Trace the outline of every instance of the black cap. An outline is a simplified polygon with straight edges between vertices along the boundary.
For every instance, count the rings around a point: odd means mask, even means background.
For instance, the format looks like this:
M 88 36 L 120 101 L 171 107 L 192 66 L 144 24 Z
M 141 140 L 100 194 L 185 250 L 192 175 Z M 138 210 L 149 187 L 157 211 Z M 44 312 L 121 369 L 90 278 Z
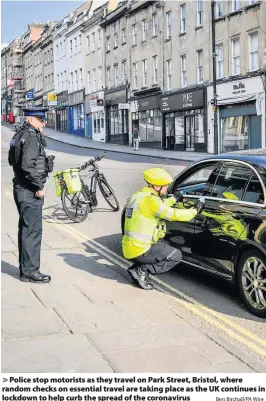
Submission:
M 28 107 L 26 108 L 22 108 L 23 113 L 24 111 L 24 116 L 29 116 L 36 117 L 44 119 L 46 118 L 46 114 L 49 109 L 48 108 L 40 107 Z

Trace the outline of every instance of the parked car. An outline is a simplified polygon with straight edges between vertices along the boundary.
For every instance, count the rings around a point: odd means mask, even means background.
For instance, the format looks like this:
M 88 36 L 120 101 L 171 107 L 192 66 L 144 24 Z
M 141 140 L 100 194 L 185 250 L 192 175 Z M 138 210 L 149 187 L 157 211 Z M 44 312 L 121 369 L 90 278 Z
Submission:
M 233 152 L 210 157 L 195 163 L 180 173 L 169 187 L 168 193 L 181 193 L 182 197 L 176 207 L 191 208 L 201 195 L 205 197 L 205 209 L 190 222 L 167 222 L 167 231 L 164 241 L 182 251 L 184 263 L 220 277 L 234 282 L 247 308 L 255 315 L 266 318 L 266 149 Z M 124 224 L 126 205 L 122 213 L 122 232 Z

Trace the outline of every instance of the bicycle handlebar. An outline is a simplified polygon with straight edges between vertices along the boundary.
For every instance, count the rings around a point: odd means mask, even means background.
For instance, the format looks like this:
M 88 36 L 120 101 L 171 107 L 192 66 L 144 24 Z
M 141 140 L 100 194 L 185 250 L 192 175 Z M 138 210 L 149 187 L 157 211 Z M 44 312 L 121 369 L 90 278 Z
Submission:
M 106 156 L 107 152 L 106 151 L 100 156 L 98 156 L 91 159 L 87 162 L 86 162 L 80 167 L 80 171 L 84 170 L 90 166 L 91 165 L 95 165 L 95 162 L 100 161 Z

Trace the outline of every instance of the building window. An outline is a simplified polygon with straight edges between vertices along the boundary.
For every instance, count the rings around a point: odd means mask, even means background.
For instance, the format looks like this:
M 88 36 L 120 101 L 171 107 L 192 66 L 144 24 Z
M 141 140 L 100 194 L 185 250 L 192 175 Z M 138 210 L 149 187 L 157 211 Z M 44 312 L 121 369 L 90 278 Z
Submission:
M 110 37 L 111 36 L 107 37 L 106 41 L 107 39 L 107 51 L 109 52 L 111 48 L 111 42 Z
M 64 72 L 64 88 L 66 91 L 67 87 L 67 80 L 66 69 Z
M 60 90 L 63 90 L 63 73 L 61 73 L 60 76 Z
M 186 27 L 186 4 L 185 4 L 181 6 L 181 33 L 185 33 L 187 28 Z
M 72 72 L 71 75 L 71 91 L 74 91 L 74 77 Z
M 79 52 L 82 52 L 82 37 L 83 36 L 79 35 Z
M 181 86 L 183 87 L 187 86 L 187 82 L 186 65 L 186 55 L 182 55 L 181 58 Z
M 74 56 L 73 55 L 73 43 L 71 39 L 70 41 L 70 57 Z
M 203 0 L 198 0 L 197 3 L 197 26 L 202 26 L 203 24 Z
M 223 0 L 221 1 L 217 1 L 216 4 L 216 18 L 219 18 L 223 16 L 224 15 L 223 8 Z
M 240 39 L 238 38 L 236 38 L 232 40 L 232 56 L 233 72 L 232 70 L 233 75 L 239 75 L 240 73 Z
M 167 90 L 171 90 L 172 88 L 172 65 L 171 60 L 167 60 L 166 62 L 167 78 Z
M 98 69 L 99 81 L 99 90 L 102 90 L 103 85 L 102 82 L 102 69 L 101 65 Z
M 122 30 L 122 44 L 125 44 L 126 42 L 126 30 L 124 27 Z
M 58 60 L 59 52 L 59 48 L 57 44 L 56 46 L 56 57 Z
M 127 70 L 126 61 L 123 61 L 122 64 L 122 74 L 123 84 L 126 84 L 127 76 Z
M 92 52 L 96 51 L 95 50 L 95 33 L 92 33 Z
M 197 50 L 197 83 L 202 83 L 203 81 L 203 50 L 199 50 L 198 52 Z
M 142 61 L 143 78 L 143 87 L 146 87 L 147 85 L 147 61 L 146 59 Z
M 90 37 L 88 34 L 87 39 L 87 52 L 90 53 Z
M 249 147 L 249 120 L 248 116 L 237 116 L 231 117 L 221 118 L 221 151 L 223 152 L 227 152 L 248 149 Z
M 118 85 L 118 65 L 115 65 L 114 68 L 114 84 L 116 88 Z
M 137 43 L 137 36 L 136 29 L 136 25 L 133 25 L 132 28 L 132 41 L 133 45 L 136 45 Z
M 145 41 L 147 40 L 147 21 L 146 19 L 142 21 L 142 40 Z
M 75 53 L 74 53 L 76 56 L 77 52 L 77 38 L 74 38 L 74 42 L 75 50 L 74 48 Z
M 259 45 L 258 36 L 258 32 L 254 32 L 249 35 L 250 43 L 250 71 L 254 71 L 259 69 L 258 47 Z
M 140 138 L 142 142 L 156 142 L 161 143 L 161 113 L 159 109 L 149 109 L 151 110 L 140 111 L 132 114 L 132 126 L 135 126 L 139 128 L 139 132 Z
M 224 72 L 223 68 L 224 62 L 223 48 L 223 44 L 220 44 L 216 45 L 216 62 L 217 74 L 217 78 L 220 79 L 224 77 Z
M 78 88 L 78 72 L 76 69 L 75 74 L 75 89 L 77 92 Z
M 95 93 L 96 89 L 96 69 L 93 69 L 93 90 Z
M 172 16 L 171 11 L 170 11 L 166 13 L 167 21 L 167 30 L 166 35 L 167 39 L 170 39 L 171 38 L 172 30 Z
M 232 0 L 232 10 L 233 12 L 239 10 L 240 8 L 240 0 Z
M 50 63 L 50 53 L 49 50 L 47 51 L 47 64 L 49 64 Z M 38 57 L 38 61 L 39 61 L 39 57 Z M 39 62 L 38 62 L 39 65 Z M 39 56 L 39 55 L 38 56 Z
M 119 110 L 118 108 L 118 104 L 108 107 L 107 112 L 107 116 L 108 126 L 107 130 L 108 132 L 108 136 L 110 136 L 128 134 L 128 110 Z
M 110 89 L 111 85 L 111 81 L 110 80 L 111 76 L 110 71 L 110 67 L 108 67 L 107 70 L 107 88 Z
M 60 78 L 58 73 L 57 75 L 57 86 L 59 93 L 60 91 Z M 46 82 L 48 87 L 49 87 L 48 84 L 48 80 L 47 78 L 47 82 Z
M 66 41 L 65 38 L 63 42 L 64 44 L 63 51 L 64 49 L 64 55 L 66 55 Z
M 153 56 L 153 84 L 157 84 L 158 82 L 158 59 L 157 55 L 155 56 Z
M 91 74 L 89 70 L 87 74 L 88 89 L 88 93 L 92 92 L 91 91 Z
M 118 33 L 115 33 L 114 36 L 114 48 L 117 48 L 118 46 Z
M 80 89 L 83 89 L 83 78 L 82 67 L 79 71 L 80 75 Z
M 157 30 L 158 26 L 157 23 L 158 25 L 157 20 L 157 13 L 155 13 L 155 15 L 154 13 L 152 17 L 153 31 L 153 36 L 156 36 L 157 34 Z
M 102 45 L 102 32 L 100 28 L 98 31 L 98 48 L 100 49 Z
M 138 64 L 136 63 L 134 63 L 133 66 L 133 85 L 134 89 L 138 89 L 138 75 L 137 77 L 138 73 L 137 75 L 138 70 L 137 68 Z

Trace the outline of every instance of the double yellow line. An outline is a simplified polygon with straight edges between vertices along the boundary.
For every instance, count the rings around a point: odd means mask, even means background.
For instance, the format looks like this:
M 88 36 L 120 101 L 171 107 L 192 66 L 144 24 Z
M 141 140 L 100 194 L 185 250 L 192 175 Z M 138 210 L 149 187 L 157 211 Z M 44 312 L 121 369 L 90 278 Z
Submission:
M 157 288 L 166 290 L 172 301 L 182 306 L 205 321 L 209 324 L 223 332 L 227 335 L 245 346 L 257 354 L 266 359 L 266 341 L 258 336 L 253 332 L 248 330 L 226 317 L 222 314 L 211 309 L 202 304 L 193 298 L 187 295 L 161 280 L 158 276 L 151 276 L 154 283 Z M 58 229 L 69 234 L 78 241 L 82 240 L 90 245 L 91 248 L 100 253 L 115 264 L 123 268 L 128 268 L 132 264 L 103 245 L 98 243 L 86 235 L 80 232 L 71 226 L 60 223 L 56 225 Z M 171 295 L 172 294 L 176 294 L 178 298 Z
M 263 358 L 266 358 L 266 341 L 251 331 L 234 322 L 222 314 L 211 309 L 202 304 L 193 298 L 187 295 L 161 280 L 158 276 L 152 276 L 155 287 L 166 292 L 174 304 L 179 304 L 193 314 L 199 317 L 207 323 L 225 334 L 232 339 L 236 341 Z M 132 265 L 130 262 L 118 255 L 101 244 L 98 243 L 86 235 L 80 232 L 71 226 L 67 225 L 62 222 L 58 222 L 54 217 L 50 216 L 48 212 L 44 211 L 44 217 L 46 222 L 54 223 L 57 229 L 70 235 L 78 242 L 83 241 L 89 244 L 89 246 L 115 264 L 123 268 L 127 268 Z M 5 193 L 8 198 L 12 198 L 12 194 L 8 193 Z

